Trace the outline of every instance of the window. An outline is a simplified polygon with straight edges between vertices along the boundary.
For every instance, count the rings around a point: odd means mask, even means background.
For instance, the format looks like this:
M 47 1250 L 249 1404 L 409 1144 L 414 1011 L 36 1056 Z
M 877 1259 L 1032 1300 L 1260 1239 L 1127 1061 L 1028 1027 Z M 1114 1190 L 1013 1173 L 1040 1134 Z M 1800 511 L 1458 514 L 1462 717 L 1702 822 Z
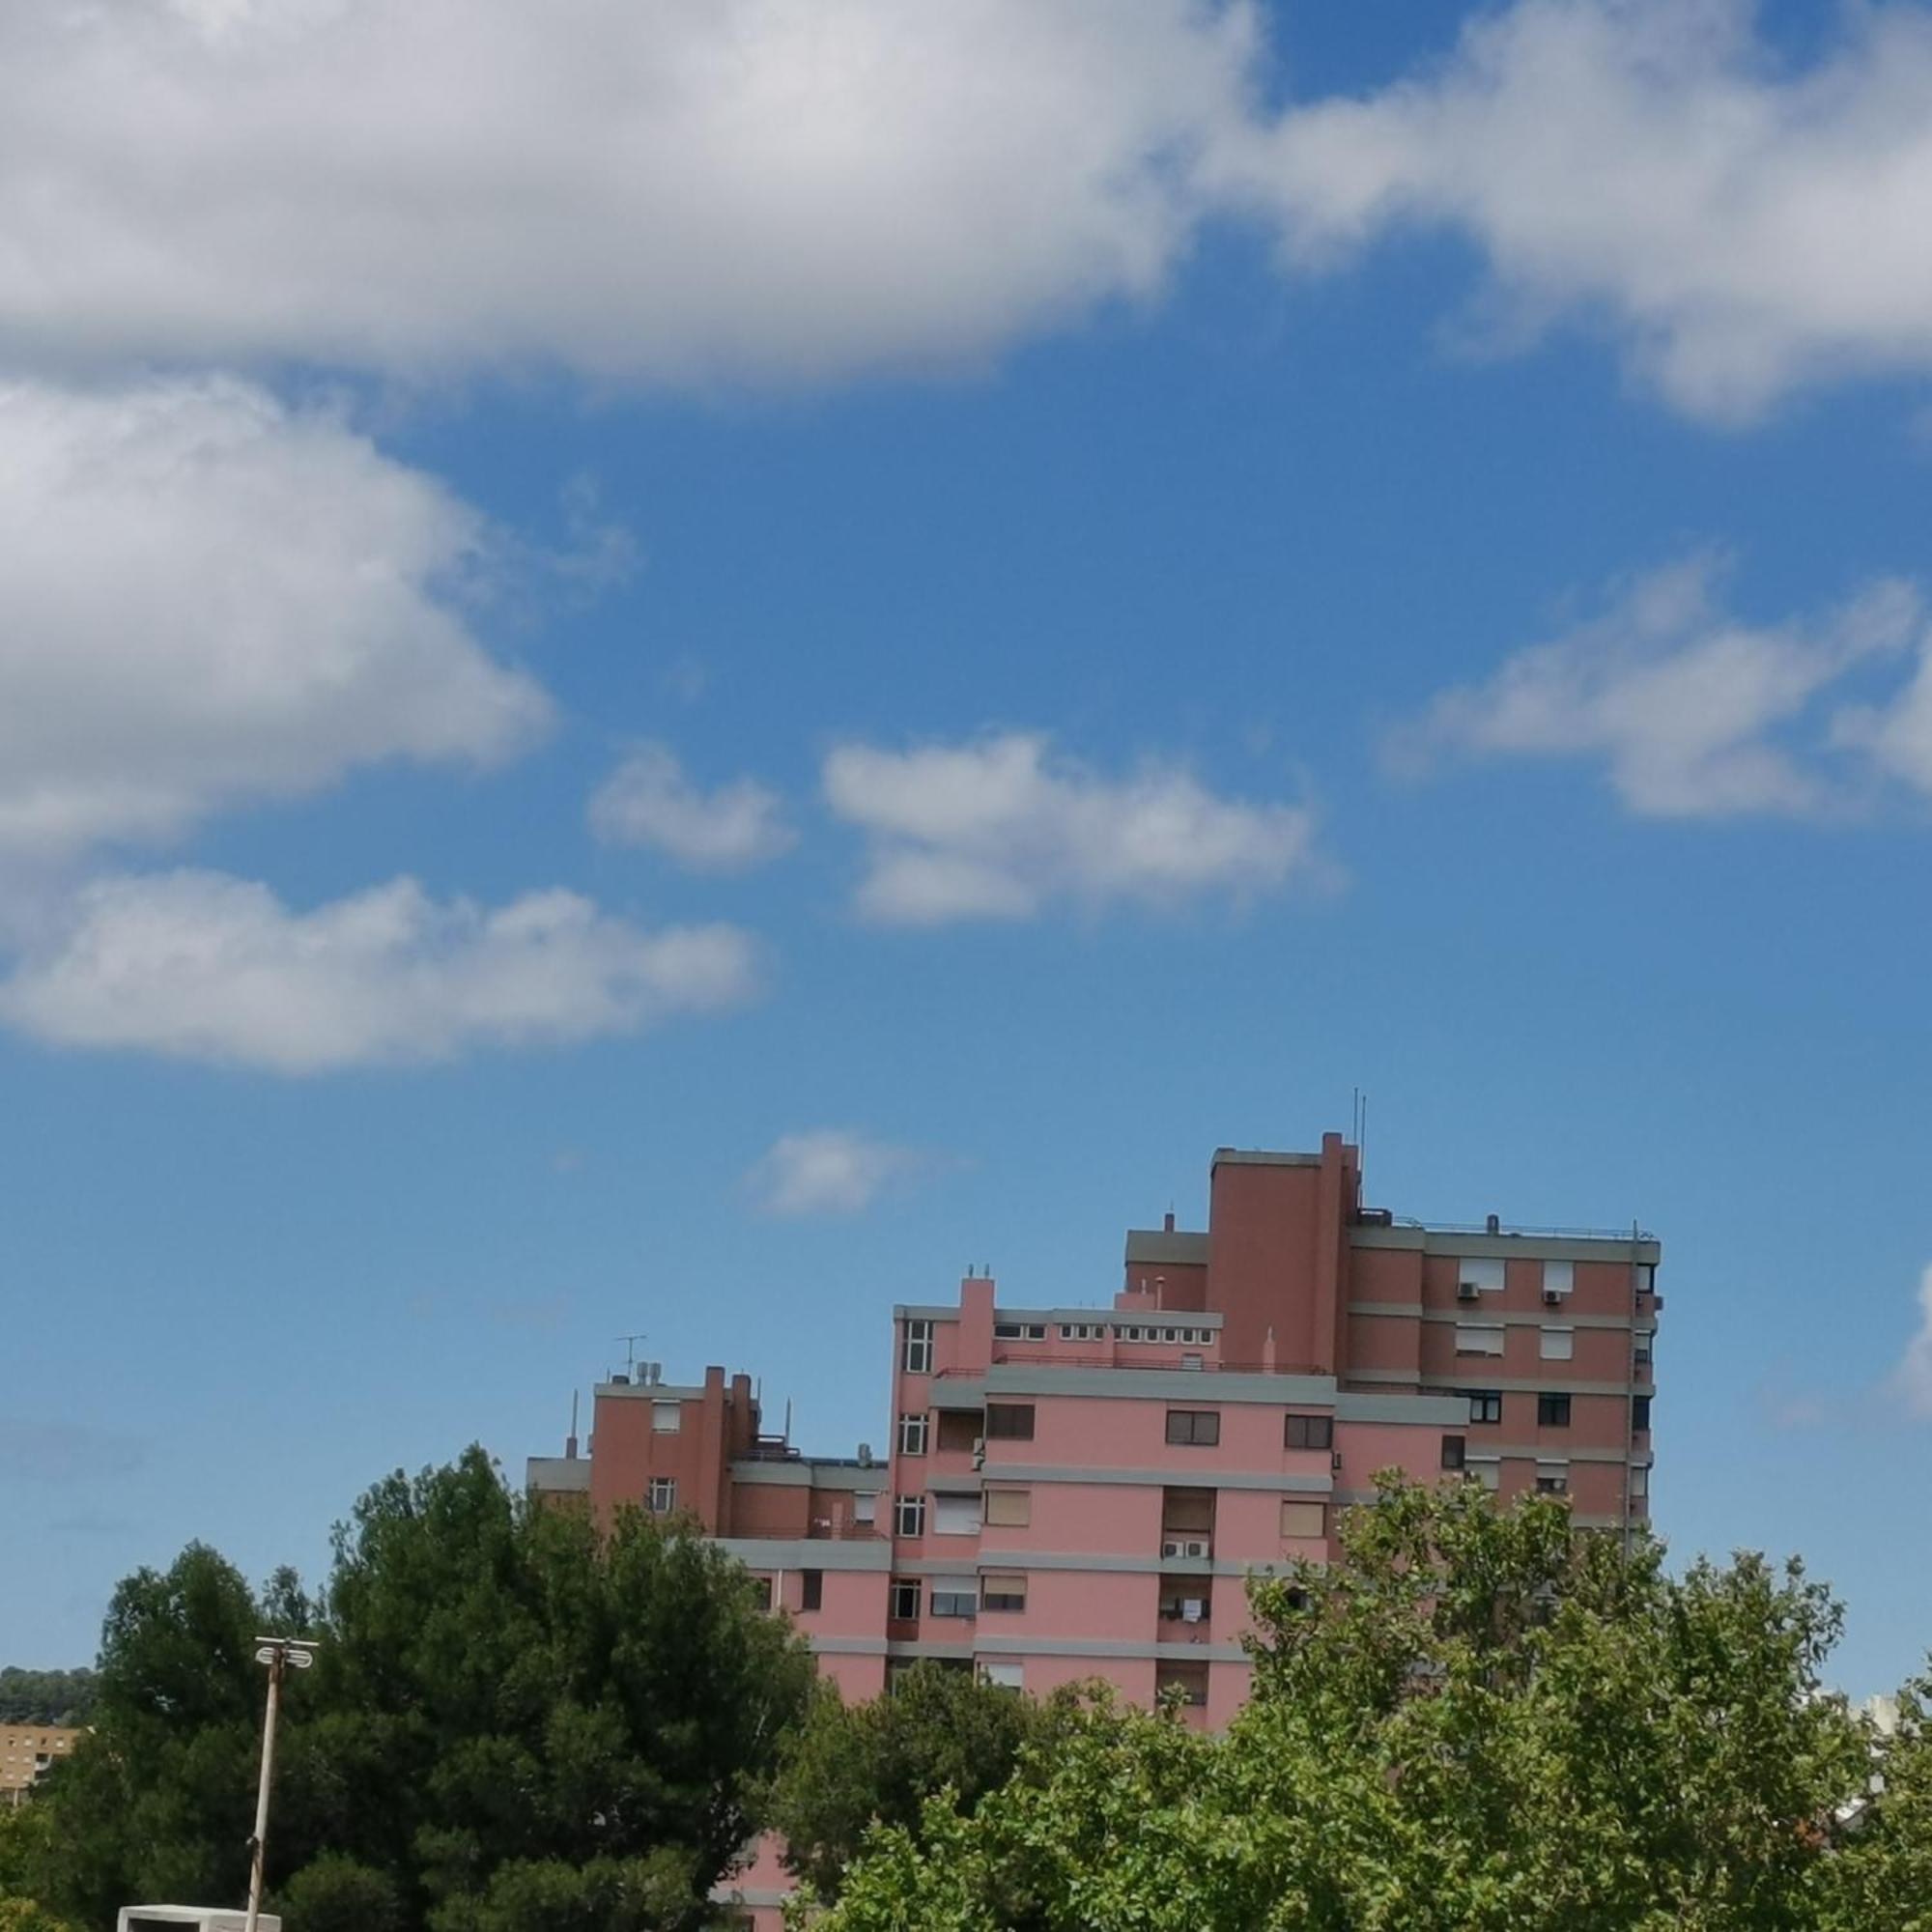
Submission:
M 1024 1689 L 1024 1664 L 1021 1660 L 994 1659 L 981 1659 L 979 1663 L 979 1673 L 982 1684 L 1017 1690 Z
M 1492 1492 L 1498 1490 L 1500 1477 L 1500 1462 L 1497 1457 L 1470 1455 L 1465 1462 L 1466 1471 Z
M 1326 1505 L 1321 1502 L 1297 1499 L 1285 1499 L 1281 1506 L 1281 1532 L 1284 1538 L 1321 1538 L 1326 1535 Z
M 1505 1329 L 1501 1323 L 1459 1322 L 1455 1325 L 1455 1352 L 1459 1355 L 1478 1355 L 1500 1356 L 1504 1353 Z
M 933 1529 L 937 1535 L 977 1535 L 980 1527 L 980 1503 L 978 1494 L 939 1494 L 934 1497 Z
M 975 1577 L 934 1577 L 930 1585 L 929 1608 L 934 1617 L 972 1619 L 978 1614 L 978 1585 Z
M 663 1514 L 674 1511 L 676 1504 L 676 1485 L 674 1477 L 651 1477 L 648 1492 L 648 1507 L 652 1513 Z
M 924 1413 L 902 1413 L 898 1420 L 898 1446 L 900 1454 L 910 1456 L 923 1456 L 927 1452 L 928 1419 Z
M 1333 1435 L 1333 1418 L 1325 1415 L 1288 1414 L 1285 1424 L 1285 1446 L 1292 1449 L 1328 1450 L 1332 1448 Z
M 1207 1577 L 1185 1577 L 1163 1582 L 1158 1601 L 1158 1617 L 1165 1621 L 1177 1621 L 1190 1625 L 1206 1625 L 1210 1617 L 1210 1585 Z
M 1637 1264 L 1634 1270 L 1635 1291 L 1639 1294 L 1655 1293 L 1655 1264 Z
M 1498 1391 L 1471 1391 L 1468 1396 L 1469 1407 L 1469 1422 L 1473 1425 L 1500 1424 L 1502 1420 L 1502 1396 Z
M 1544 1326 L 1539 1332 L 1539 1350 L 1541 1360 L 1573 1360 L 1574 1347 L 1574 1330 L 1568 1327 Z
M 1164 1537 L 1197 1537 L 1210 1535 L 1214 1526 L 1216 1492 L 1208 1489 L 1170 1488 L 1163 1491 L 1161 1526 Z
M 985 1410 L 984 1435 L 989 1439 L 1033 1440 L 1035 1432 L 1035 1409 L 1032 1404 L 1012 1404 L 989 1403 Z
M 1037 1322 L 996 1321 L 993 1330 L 994 1339 L 1008 1341 L 1044 1341 L 1046 1337 L 1046 1324 Z
M 1535 1486 L 1538 1492 L 1549 1494 L 1566 1494 L 1569 1490 L 1568 1464 L 1538 1462 L 1536 1473 Z
M 876 1520 L 877 1494 L 868 1493 L 854 1493 L 852 1512 L 853 1521 L 871 1525 Z
M 1635 1464 L 1630 1468 L 1630 1493 L 1633 1498 L 1639 1499 L 1647 1497 L 1649 1486 L 1649 1465 Z
M 681 1403 L 675 1400 L 652 1402 L 652 1433 L 678 1433 L 681 1426 Z
M 775 1577 L 770 1575 L 754 1573 L 751 1579 L 756 1595 L 761 1599 L 763 1608 L 769 1611 L 777 1607 L 775 1601 Z
M 1574 1289 L 1574 1263 L 1567 1261 L 1545 1261 L 1542 1265 L 1542 1287 L 1545 1294 L 1569 1294 Z
M 983 1495 L 983 1522 L 990 1527 L 1023 1527 L 1031 1525 L 1031 1491 L 1023 1489 L 988 1489 Z
M 1103 1324 L 1093 1322 L 1076 1322 L 1060 1324 L 1060 1335 L 1062 1340 L 1094 1341 L 1100 1340 L 1104 1332 Z
M 1653 1333 L 1649 1331 L 1638 1331 L 1634 1338 L 1633 1360 L 1637 1368 L 1642 1369 L 1651 1366 L 1653 1359 Z
M 905 1622 L 916 1621 L 920 1615 L 921 1586 L 917 1581 L 895 1579 L 890 1584 L 889 1614 L 892 1620 Z
M 981 1608 L 987 1612 L 1020 1612 L 1026 1609 L 1027 1578 L 1024 1574 L 988 1574 L 981 1579 L 980 1592 Z
M 1202 1707 L 1208 1703 L 1208 1667 L 1206 1663 L 1180 1662 L 1157 1662 L 1155 1687 L 1157 1698 L 1173 1697 L 1177 1701 L 1189 1707 Z
M 1445 1470 L 1458 1471 L 1464 1469 L 1466 1462 L 1466 1439 L 1463 1435 L 1446 1435 L 1441 1437 L 1440 1467 Z
M 1572 1397 L 1568 1394 L 1540 1394 L 1538 1398 L 1538 1427 L 1569 1428 L 1572 1418 Z
M 937 1445 L 941 1452 L 974 1451 L 980 1444 L 983 1428 L 983 1417 L 980 1411 L 943 1409 L 938 1413 Z
M 923 1495 L 898 1496 L 895 1501 L 895 1534 L 901 1537 L 919 1537 L 923 1534 L 925 1511 Z
M 807 1612 L 818 1611 L 822 1606 L 823 1572 L 816 1569 L 806 1569 L 801 1572 L 801 1609 Z
M 905 1338 L 902 1366 L 905 1373 L 924 1375 L 931 1372 L 933 1323 L 929 1319 L 910 1320 L 905 1322 Z
M 1648 1395 L 1638 1395 L 1632 1400 L 1632 1429 L 1637 1433 L 1647 1433 L 1651 1427 L 1651 1409 L 1652 1398 Z
M 1458 1264 L 1458 1290 L 1472 1289 L 1478 1292 L 1499 1292 L 1505 1287 L 1505 1262 L 1499 1258 L 1462 1258 Z
M 1169 1409 L 1166 1419 L 1166 1441 L 1171 1444 L 1188 1444 L 1200 1446 L 1217 1445 L 1220 1438 L 1220 1416 L 1216 1410 Z

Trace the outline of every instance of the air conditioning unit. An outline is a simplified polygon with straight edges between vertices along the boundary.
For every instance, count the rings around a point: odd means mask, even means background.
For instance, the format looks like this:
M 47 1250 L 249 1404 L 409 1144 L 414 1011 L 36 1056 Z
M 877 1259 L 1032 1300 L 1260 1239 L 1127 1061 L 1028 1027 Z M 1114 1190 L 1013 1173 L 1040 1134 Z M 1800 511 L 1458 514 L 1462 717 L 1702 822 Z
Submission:
M 1331 1471 L 1338 1473 L 1343 1469 L 1343 1458 L 1341 1452 L 1336 1451 L 1331 1454 Z
M 1476 1283 L 1469 1281 L 1461 1281 L 1458 1285 L 1457 1294 L 1460 1300 L 1473 1301 L 1479 1298 L 1480 1291 Z
M 1546 1305 L 1554 1307 L 1560 1305 L 1562 1298 L 1562 1293 L 1555 1289 L 1546 1288 L 1543 1292 L 1543 1300 Z
M 1164 1558 L 1194 1558 L 1205 1559 L 1208 1554 L 1208 1540 L 1204 1538 L 1171 1539 L 1163 1541 L 1161 1553 Z

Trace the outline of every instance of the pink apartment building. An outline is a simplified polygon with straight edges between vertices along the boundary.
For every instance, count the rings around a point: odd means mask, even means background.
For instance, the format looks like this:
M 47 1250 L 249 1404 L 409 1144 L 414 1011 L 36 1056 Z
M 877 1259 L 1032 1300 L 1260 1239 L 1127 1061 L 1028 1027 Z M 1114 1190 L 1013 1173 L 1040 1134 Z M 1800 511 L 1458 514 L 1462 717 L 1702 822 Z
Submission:
M 873 1695 L 910 1660 L 937 1658 L 1031 1693 L 1098 1676 L 1141 1703 L 1173 1687 L 1197 1723 L 1224 1723 L 1247 1690 L 1245 1575 L 1330 1553 L 1337 1509 L 1368 1496 L 1374 1472 L 1392 1465 L 1428 1480 L 1462 1470 L 1507 1497 L 1533 1488 L 1569 1494 L 1578 1523 L 1619 1532 L 1647 1519 L 1658 1241 L 1646 1234 L 1420 1225 L 1361 1205 L 1358 1150 L 1331 1133 L 1318 1154 L 1218 1150 L 1211 1168 L 1208 1231 L 1129 1231 L 1123 1285 L 1109 1306 L 1003 1306 L 991 1278 L 968 1276 L 954 1302 L 895 1308 L 889 1457 L 809 1459 L 762 1428 L 750 1378 L 710 1368 L 701 1386 L 665 1384 L 650 1367 L 598 1385 L 589 1456 L 530 1460 L 530 1487 L 543 1496 L 686 1511 L 768 1583 L 848 1698 Z M 774 1925 L 786 1877 L 768 1849 L 729 1892 L 750 1924 Z

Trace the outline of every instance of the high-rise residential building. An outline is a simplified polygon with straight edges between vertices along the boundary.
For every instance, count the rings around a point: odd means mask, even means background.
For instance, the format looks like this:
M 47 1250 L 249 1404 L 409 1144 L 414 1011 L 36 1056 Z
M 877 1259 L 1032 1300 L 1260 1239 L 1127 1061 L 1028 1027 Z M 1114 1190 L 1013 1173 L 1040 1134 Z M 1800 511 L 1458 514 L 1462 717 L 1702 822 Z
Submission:
M 1530 1489 L 1567 1494 L 1579 1524 L 1621 1533 L 1648 1517 L 1658 1241 L 1645 1233 L 1421 1224 L 1362 1204 L 1358 1149 L 1331 1133 L 1317 1153 L 1218 1150 L 1211 1165 L 1208 1230 L 1130 1230 L 1123 1285 L 1104 1308 L 1057 1297 L 1027 1306 L 1003 1303 L 990 1277 L 968 1275 L 953 1301 L 895 1308 L 887 1454 L 810 1459 L 763 1428 L 750 1378 L 710 1369 L 702 1385 L 666 1384 L 651 1363 L 598 1385 L 589 1456 L 531 1460 L 529 1485 L 543 1496 L 686 1512 L 763 1579 L 849 1698 L 875 1694 L 902 1663 L 933 1657 L 1031 1692 L 1098 1676 L 1143 1703 L 1172 1689 L 1197 1723 L 1222 1724 L 1246 1693 L 1244 1577 L 1333 1551 L 1337 1509 L 1370 1496 L 1375 1472 L 1391 1466 L 1431 1481 L 1460 1471 L 1508 1498 Z M 781 1874 L 767 1856 L 733 1889 L 754 1923 L 771 1923 Z

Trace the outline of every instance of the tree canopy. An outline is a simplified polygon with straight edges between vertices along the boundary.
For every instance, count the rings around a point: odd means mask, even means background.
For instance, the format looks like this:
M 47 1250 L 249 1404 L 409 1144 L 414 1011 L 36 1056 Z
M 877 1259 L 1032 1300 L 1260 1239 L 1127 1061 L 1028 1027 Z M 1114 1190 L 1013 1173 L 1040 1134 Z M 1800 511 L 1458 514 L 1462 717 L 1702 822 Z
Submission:
M 924 1661 L 900 1675 L 890 1695 L 847 1706 L 831 1684 L 822 1684 L 803 1723 L 787 1747 L 769 1811 L 769 1824 L 783 1835 L 789 1868 L 811 1882 L 822 1899 L 837 1895 L 843 1868 L 856 1856 L 874 1822 L 917 1826 L 927 1799 L 944 1790 L 957 1808 L 969 1814 L 983 1795 L 1007 1783 L 1028 1743 L 1044 1744 L 1071 1713 L 1071 1705 L 1038 1703 L 979 1680 L 972 1671 Z
M 244 1890 L 264 1680 L 253 1638 L 269 1630 L 322 1639 L 314 1669 L 289 1678 L 279 1747 L 270 1880 L 273 1899 L 304 1932 L 616 1932 L 703 1924 L 708 1893 L 757 1827 L 753 1803 L 812 1687 L 810 1653 L 782 1622 L 766 1614 L 742 1568 L 687 1527 L 628 1511 L 601 1531 L 583 1512 L 542 1509 L 510 1492 L 480 1450 L 450 1466 L 377 1484 L 337 1531 L 331 1577 L 313 1601 L 286 1572 L 258 1596 L 214 1550 L 193 1546 L 165 1572 L 141 1571 L 117 1591 L 104 1629 L 95 1734 L 52 1776 L 34 1808 L 48 1820 L 30 1895 L 92 1927 L 136 1899 L 239 1900 Z
M 88 1721 L 96 1690 L 96 1673 L 90 1669 L 31 1669 L 9 1665 L 0 1669 L 0 1723 L 78 1726 Z
M 818 1932 L 1079 1932 L 1101 1927 L 1158 1932 L 1672 1932 L 1780 1927 L 1891 1932 L 1932 1928 L 1932 1752 L 1910 1698 L 1903 1740 L 1879 1759 L 1869 1727 L 1821 1688 L 1820 1671 L 1840 1628 L 1838 1606 L 1794 1564 L 1779 1570 L 1751 1555 L 1668 1577 L 1658 1545 L 1574 1532 L 1562 1502 L 1535 1497 L 1500 1512 L 1473 1482 L 1430 1491 L 1390 1476 L 1375 1504 L 1345 1519 L 1341 1562 L 1253 1584 L 1255 1693 L 1224 1735 L 1196 1733 L 1174 1712 L 1145 1715 L 1097 1698 L 1084 1720 L 1022 1749 L 1018 1776 L 965 1814 L 940 1795 L 915 1822 L 875 1829 Z

